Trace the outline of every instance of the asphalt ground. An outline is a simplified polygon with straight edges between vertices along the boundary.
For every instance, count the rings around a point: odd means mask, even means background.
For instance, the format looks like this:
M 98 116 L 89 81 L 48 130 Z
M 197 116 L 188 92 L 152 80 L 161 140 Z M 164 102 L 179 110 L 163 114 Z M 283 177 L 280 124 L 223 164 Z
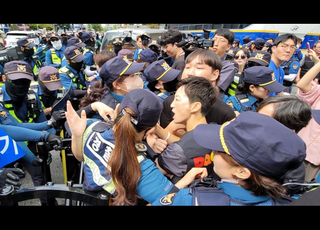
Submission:
M 64 179 L 62 159 L 59 151 L 51 150 L 53 151 L 50 151 L 52 155 L 52 161 L 50 165 L 50 166 L 52 181 L 55 184 L 64 184 Z M 20 188 L 20 189 L 28 187 L 33 187 L 33 185 L 30 174 L 26 171 L 26 177 L 22 179 L 21 180 L 22 184 Z M 19 202 L 20 207 L 21 206 L 41 206 L 39 199 L 31 199 L 25 201 Z M 65 201 L 62 199 L 57 198 L 57 201 L 59 205 L 63 205 Z M 291 94 L 296 94 L 297 87 L 294 84 L 292 90 Z
M 62 159 L 59 151 L 52 150 L 50 152 L 52 156 L 52 161 L 50 164 L 50 169 L 51 173 L 52 181 L 55 184 L 64 184 L 64 180 L 62 163 Z M 31 177 L 29 173 L 25 170 L 26 176 L 26 177 L 21 180 L 22 184 L 20 188 L 21 189 L 34 186 Z M 39 199 L 32 199 L 28 200 L 19 202 L 19 206 L 41 206 Z M 57 200 L 59 205 L 63 205 L 64 204 L 64 200 L 58 198 Z

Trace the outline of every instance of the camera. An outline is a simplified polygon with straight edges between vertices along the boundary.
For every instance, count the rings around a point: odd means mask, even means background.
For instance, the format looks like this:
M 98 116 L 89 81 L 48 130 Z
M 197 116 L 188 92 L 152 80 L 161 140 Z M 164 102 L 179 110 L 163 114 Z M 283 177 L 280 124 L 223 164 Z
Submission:
M 23 54 L 20 48 L 21 47 L 16 46 L 15 47 L 11 47 L 5 48 L 2 50 L 0 50 L 0 63 L 4 66 L 5 63 L 10 61 L 17 60 L 23 60 Z
M 190 46 L 192 46 L 192 48 L 201 48 L 206 49 L 210 47 L 213 47 L 214 42 L 211 38 L 210 40 L 209 37 L 210 31 L 203 29 L 204 32 L 202 36 L 202 34 L 198 34 L 194 35 L 189 33 L 183 41 L 179 42 L 177 46 L 180 47 L 182 47 L 184 49 L 189 49 Z

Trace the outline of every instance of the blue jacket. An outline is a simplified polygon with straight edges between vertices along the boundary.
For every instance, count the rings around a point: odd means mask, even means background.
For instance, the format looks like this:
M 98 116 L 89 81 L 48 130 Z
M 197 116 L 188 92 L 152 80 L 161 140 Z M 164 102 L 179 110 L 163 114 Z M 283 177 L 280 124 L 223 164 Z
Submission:
M 258 106 L 258 99 L 253 96 L 249 93 L 247 93 L 245 99 L 239 100 L 239 95 L 233 95 L 228 97 L 226 94 L 223 101 L 227 104 L 235 111 L 242 112 L 246 110 L 256 111 L 256 110 Z M 245 94 L 240 94 L 243 95 Z
M 27 121 L 28 119 L 28 114 L 27 105 L 26 103 L 22 103 L 21 108 L 20 106 L 19 110 L 16 110 L 15 115 L 22 121 Z M 39 95 L 36 95 L 36 99 L 38 107 L 39 109 L 40 107 L 40 115 L 36 118 L 34 120 L 35 123 L 44 122 L 42 121 L 47 121 L 46 115 L 45 114 L 42 108 L 41 102 L 38 96 Z M 5 84 L 4 84 L 0 87 L 2 88 L 3 100 L 4 102 L 11 101 L 11 98 L 6 91 Z M 9 113 L 8 110 L 7 112 Z
M 277 82 L 280 82 L 278 83 L 283 84 L 285 74 L 284 70 L 280 67 L 282 66 L 277 67 L 273 61 L 271 60 L 269 65 L 268 67 L 272 69 L 274 72 L 274 76 Z M 269 96 L 273 96 L 277 94 L 276 92 L 270 92 Z
M 251 191 L 246 190 L 240 186 L 226 182 L 222 182 L 224 183 L 219 183 L 217 187 L 223 189 L 221 190 L 231 198 L 230 205 L 233 206 L 240 206 L 244 205 L 243 203 L 259 203 L 256 205 L 266 206 L 270 206 L 273 204 L 270 196 L 265 195 L 259 196 L 255 196 L 251 194 Z M 190 187 L 185 189 L 181 189 L 176 193 L 172 193 L 164 196 L 157 200 L 153 203 L 151 203 L 151 206 L 190 206 L 194 205 L 194 198 L 190 191 Z
M 61 64 L 57 65 L 59 64 L 53 64 L 51 54 L 51 50 L 49 49 L 46 51 L 45 62 L 47 66 L 52 66 L 56 68 L 60 68 L 61 66 Z M 65 48 L 64 44 L 60 50 L 56 50 L 55 48 L 55 51 L 57 55 L 61 60 L 61 62 L 64 56 L 64 52 L 63 54 Z
M 71 85 L 72 87 L 72 89 L 77 89 L 77 85 L 73 82 L 72 83 L 72 79 L 67 75 L 59 71 L 60 77 L 61 82 L 64 88 L 67 89 L 69 89 Z M 84 77 L 81 72 L 79 73 L 76 72 L 70 65 L 66 64 L 64 67 L 71 71 L 75 76 L 77 79 L 78 77 L 82 85 L 85 85 L 85 82 Z
M 84 189 L 91 189 L 96 191 L 99 187 L 93 185 L 98 182 L 100 186 L 102 186 L 109 183 L 111 179 L 110 175 L 106 171 L 106 165 L 110 156 L 110 154 L 114 146 L 114 138 L 112 128 L 107 129 L 98 133 L 98 135 L 96 131 L 92 131 L 86 136 L 87 138 L 84 144 L 84 158 L 85 156 L 84 172 L 86 176 L 84 185 Z M 159 197 L 163 196 L 169 192 L 174 186 L 171 181 L 168 180 L 158 168 L 152 160 L 146 159 L 140 162 L 141 174 L 140 179 L 138 183 L 137 190 L 138 194 L 145 200 L 150 203 L 155 202 Z

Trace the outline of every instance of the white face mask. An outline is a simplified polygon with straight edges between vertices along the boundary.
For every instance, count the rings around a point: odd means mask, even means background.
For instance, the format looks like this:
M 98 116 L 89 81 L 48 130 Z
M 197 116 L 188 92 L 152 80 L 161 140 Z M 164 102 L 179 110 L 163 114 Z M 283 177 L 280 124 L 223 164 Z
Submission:
M 39 42 L 39 38 L 34 38 L 33 41 L 35 45 L 39 45 L 40 41 Z
M 62 48 L 62 44 L 61 40 L 57 40 L 59 41 L 53 41 L 51 42 L 54 49 L 55 48 L 56 50 L 60 50 Z
M 127 92 L 129 92 L 134 89 L 143 89 L 143 79 L 142 81 L 141 77 L 137 76 L 135 76 L 135 80 L 131 82 L 125 83 L 121 83 L 125 85 L 126 85 L 127 90 L 123 89 L 121 89 Z

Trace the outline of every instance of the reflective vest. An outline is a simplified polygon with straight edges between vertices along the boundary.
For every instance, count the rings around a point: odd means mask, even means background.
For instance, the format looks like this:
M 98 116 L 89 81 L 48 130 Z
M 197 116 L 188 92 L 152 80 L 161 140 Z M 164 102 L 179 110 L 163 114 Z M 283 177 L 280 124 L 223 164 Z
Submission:
M 68 76 L 69 76 L 72 81 L 72 83 L 76 85 L 76 89 L 82 89 L 83 87 L 83 86 L 80 81 L 80 77 L 76 75 L 69 69 L 65 66 L 64 66 L 60 68 L 59 71 L 60 74 L 64 74 Z
M 236 94 L 235 96 L 241 107 L 243 111 L 252 111 L 252 109 L 249 98 L 248 98 L 247 94 L 242 93 L 240 94 Z
M 39 98 L 43 109 L 46 109 L 46 107 L 43 103 L 42 99 L 42 95 L 39 95 L 38 93 L 38 89 L 39 85 L 38 81 L 31 81 L 30 88 L 37 94 Z M 63 98 L 67 91 L 65 88 L 59 88 L 61 89 L 57 89 L 57 99 L 55 100 L 59 100 Z
M 33 72 L 37 80 L 39 72 L 41 67 L 43 66 L 41 60 L 37 57 L 39 56 L 33 55 L 32 58 L 35 63 L 34 67 L 33 68 Z
M 96 120 L 87 127 L 83 135 L 83 144 L 84 168 L 86 173 L 86 177 L 84 181 L 84 189 L 89 189 L 93 191 L 99 191 L 99 187 L 111 194 L 115 194 L 115 186 L 109 173 L 106 173 L 106 170 L 111 171 L 108 162 L 110 158 L 111 153 L 114 147 L 113 143 L 103 138 L 100 133 L 104 132 L 108 129 L 111 129 L 111 124 L 100 120 Z M 145 152 L 139 152 L 137 156 L 138 162 L 140 163 L 147 159 Z
M 237 74 L 239 73 L 235 74 L 233 82 L 231 83 L 228 89 L 228 92 L 229 96 L 235 95 L 236 93 L 237 88 L 238 84 L 242 81 L 242 76 L 243 78 L 242 74 Z
M 38 47 L 35 51 L 35 53 L 39 58 L 42 64 L 43 63 L 45 65 L 46 65 L 45 63 L 45 59 L 47 48 L 47 46 L 46 45 L 42 45 Z
M 85 55 L 85 53 L 89 52 L 93 54 L 95 53 L 93 51 L 89 49 L 84 47 L 83 51 L 83 55 Z M 91 65 L 90 64 L 90 69 L 96 69 L 96 64 L 95 63 Z M 87 76 L 88 77 L 86 73 L 84 72 L 83 72 L 85 80 L 87 80 Z
M 57 55 L 54 48 L 51 48 L 50 51 L 51 51 L 51 55 L 52 63 L 54 64 L 61 65 L 61 61 L 62 61 Z

